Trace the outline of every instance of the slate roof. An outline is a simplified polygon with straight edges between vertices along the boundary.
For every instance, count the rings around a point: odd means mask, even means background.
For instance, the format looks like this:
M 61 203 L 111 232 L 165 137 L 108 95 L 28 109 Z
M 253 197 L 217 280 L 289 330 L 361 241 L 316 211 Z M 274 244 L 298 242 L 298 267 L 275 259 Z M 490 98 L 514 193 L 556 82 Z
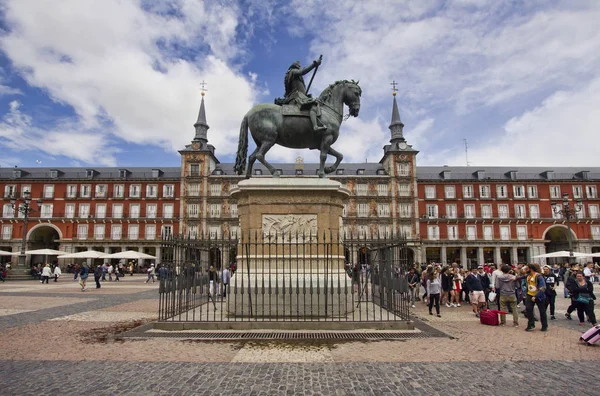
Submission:
M 344 172 L 341 174 L 335 173 L 330 176 L 354 176 L 358 175 L 358 170 L 363 170 L 362 176 L 376 176 L 387 175 L 387 173 L 382 165 L 378 163 L 341 163 L 338 169 Z M 282 175 L 286 176 L 287 175 L 292 176 L 296 174 L 296 168 L 298 165 L 303 166 L 303 175 L 308 176 L 316 175 L 319 165 L 316 163 L 306 163 L 302 164 L 290 163 L 271 163 L 276 169 L 280 169 L 282 171 Z M 219 163 L 216 169 L 221 169 L 224 175 L 235 175 L 233 163 Z M 260 169 L 263 175 L 269 175 L 269 173 L 263 165 L 257 162 L 253 165 L 253 170 Z
M 74 179 L 99 180 L 118 179 L 128 180 L 131 179 L 152 179 L 156 180 L 165 179 L 176 179 L 180 177 L 180 167 L 79 167 L 55 168 L 37 167 L 35 168 L 0 168 L 0 179 L 32 180 L 37 179 L 69 180 Z M 127 170 L 127 175 L 125 178 L 121 177 L 121 170 Z M 21 171 L 20 177 L 15 177 L 14 171 Z M 88 177 L 88 170 L 93 170 L 93 177 Z M 57 177 L 52 177 L 52 171 L 58 171 Z M 158 177 L 155 177 L 153 170 L 159 170 Z
M 417 180 L 422 181 L 429 180 L 433 181 L 452 180 L 525 180 L 533 181 L 570 180 L 600 180 L 600 167 L 504 167 L 500 166 L 496 167 L 458 166 L 417 166 Z

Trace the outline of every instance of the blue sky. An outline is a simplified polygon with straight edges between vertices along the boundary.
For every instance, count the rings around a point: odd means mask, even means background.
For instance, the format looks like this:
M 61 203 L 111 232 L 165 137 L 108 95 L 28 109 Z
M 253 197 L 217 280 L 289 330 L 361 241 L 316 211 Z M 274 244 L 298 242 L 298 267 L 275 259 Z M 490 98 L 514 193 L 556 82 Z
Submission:
M 177 152 L 195 136 L 193 126 L 200 102 L 200 81 L 207 81 L 206 107 L 210 140 L 221 162 L 232 162 L 242 117 L 256 103 L 269 102 L 283 93 L 283 75 L 295 59 L 306 64 L 323 53 L 323 63 L 314 79 L 314 94 L 337 79 L 359 79 L 363 92 L 360 117 L 347 120 L 334 147 L 343 153 L 347 162 L 380 161 L 383 146 L 388 142 L 392 100 L 390 81 L 398 81 L 398 99 L 406 140 L 420 151 L 418 165 L 465 165 L 464 139 L 468 140 L 470 165 L 598 166 L 597 151 L 600 126 L 600 3 L 596 1 L 510 1 L 462 0 L 285 1 L 115 0 L 5 0 L 0 2 L 0 166 L 177 166 L 181 162 Z M 316 162 L 316 153 L 274 147 L 266 157 L 274 162 L 293 161 L 297 155 Z

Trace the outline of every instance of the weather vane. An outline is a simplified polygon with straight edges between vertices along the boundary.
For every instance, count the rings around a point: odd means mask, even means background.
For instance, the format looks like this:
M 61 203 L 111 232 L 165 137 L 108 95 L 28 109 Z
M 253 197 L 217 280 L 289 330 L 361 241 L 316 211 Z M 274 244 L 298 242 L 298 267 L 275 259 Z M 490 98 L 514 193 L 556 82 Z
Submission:
M 394 79 L 391 84 L 390 82 L 390 85 L 392 85 L 393 96 L 396 96 L 396 93 L 398 90 L 396 87 L 397 84 Z
M 203 80 L 199 85 L 201 86 L 200 91 L 201 89 L 201 95 L 204 96 L 207 91 L 206 87 L 204 86 L 208 84 Z

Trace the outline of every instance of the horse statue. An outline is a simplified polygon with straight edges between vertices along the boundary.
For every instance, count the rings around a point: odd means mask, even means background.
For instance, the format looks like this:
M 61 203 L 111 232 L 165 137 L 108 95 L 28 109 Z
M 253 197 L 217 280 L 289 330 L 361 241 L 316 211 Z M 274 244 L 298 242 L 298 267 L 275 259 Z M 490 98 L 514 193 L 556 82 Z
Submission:
M 234 169 L 240 176 L 246 169 L 246 179 L 251 177 L 253 165 L 257 159 L 268 169 L 273 177 L 279 176 L 275 168 L 265 160 L 266 153 L 276 144 L 290 148 L 304 148 L 320 150 L 320 166 L 317 174 L 321 178 L 337 169 L 343 158 L 342 154 L 330 147 L 338 139 L 340 126 L 343 120 L 343 107 L 345 103 L 349 108 L 349 115 L 357 118 L 360 108 L 360 99 L 362 91 L 357 82 L 344 80 L 337 81 L 326 88 L 317 99 L 320 104 L 321 114 L 320 121 L 327 129 L 314 130 L 308 112 L 303 112 L 293 105 L 257 104 L 244 117 L 241 124 L 237 155 Z M 247 171 L 246 164 L 248 149 L 248 130 L 249 128 L 257 147 L 248 159 Z M 337 159 L 333 165 L 325 167 L 325 162 L 328 154 L 332 155 Z

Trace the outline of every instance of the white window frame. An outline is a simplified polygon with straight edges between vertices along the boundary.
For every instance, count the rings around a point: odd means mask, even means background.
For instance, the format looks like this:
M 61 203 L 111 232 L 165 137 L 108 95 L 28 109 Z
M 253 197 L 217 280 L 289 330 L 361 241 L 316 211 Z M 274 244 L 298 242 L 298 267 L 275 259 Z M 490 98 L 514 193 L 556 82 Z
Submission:
M 89 218 L 90 214 L 90 204 L 88 203 L 80 203 L 79 206 L 78 217 L 81 218 L 85 218 L 85 219 Z
M 481 216 L 482 218 L 489 219 L 493 217 L 493 209 L 491 204 L 482 204 L 480 208 L 481 212 Z
M 141 205 L 137 203 L 133 203 L 129 205 L 129 218 L 136 219 L 140 217 L 141 207 Z
M 457 217 L 457 205 L 455 204 L 446 204 L 446 218 L 451 219 L 456 219 Z
M 357 216 L 360 217 L 369 217 L 370 215 L 370 207 L 369 203 L 359 203 L 356 205 L 357 209 Z
M 600 226 L 596 225 L 591 225 L 591 235 L 593 240 L 600 240 Z
M 95 209 L 95 218 L 99 219 L 103 219 L 106 217 L 106 213 L 107 209 L 106 204 L 103 204 L 97 203 Z
M 459 230 L 457 225 L 448 225 L 447 228 L 448 235 L 447 238 L 449 240 L 458 240 L 459 238 Z
M 44 203 L 41 205 L 40 212 L 40 218 L 52 218 L 53 216 L 53 204 Z
M 66 198 L 75 198 L 77 197 L 77 193 L 78 187 L 76 184 L 68 184 L 66 187 Z
M 157 204 L 151 203 L 153 204 L 146 204 L 146 218 L 153 219 L 153 218 L 157 218 L 157 213 L 158 207 L 157 209 Z
M 499 204 L 498 207 L 498 218 L 505 219 L 509 218 L 510 216 L 510 211 L 508 204 Z
M 83 198 L 91 198 L 92 191 L 91 184 L 83 184 L 81 185 L 80 186 L 80 196 Z
M 98 198 L 107 198 L 108 194 L 108 186 L 105 184 L 97 184 L 95 187 L 95 197 Z
M 463 199 L 470 199 L 475 198 L 473 187 L 473 185 L 463 185 Z
M 549 187 L 550 199 L 558 199 L 562 198 L 561 195 L 561 190 L 560 185 L 550 185 Z
M 231 203 L 229 206 L 230 216 L 233 217 L 238 217 L 238 207 L 236 203 Z M 347 208 L 345 204 L 344 206 L 344 210 L 347 210 Z M 343 216 L 345 216 L 344 213 Z
M 500 234 L 500 240 L 510 240 L 510 226 L 508 225 L 501 225 L 499 226 Z
M 469 240 L 476 240 L 477 238 L 477 227 L 474 225 L 467 225 L 466 228 L 466 239 Z
M 129 198 L 140 198 L 141 196 L 141 184 L 131 184 L 129 187 Z
M 493 240 L 494 238 L 494 227 L 491 225 L 484 225 L 483 228 L 483 239 L 486 240 Z
M 599 212 L 599 206 L 596 204 L 589 204 L 588 207 L 588 212 L 589 218 L 591 218 L 595 219 L 599 218 L 600 213 Z
M 479 197 L 482 198 L 487 199 L 491 198 L 491 196 L 490 185 L 480 185 L 479 188 Z
M 412 204 L 408 203 L 400 203 L 398 208 L 399 212 L 399 217 L 402 218 L 411 218 L 412 216 Z
M 526 205 L 522 204 L 515 204 L 514 207 L 515 217 L 521 219 L 526 218 L 527 216 L 526 209 Z
M 10 203 L 7 203 L 3 205 L 3 218 L 14 218 L 15 216 L 15 210 Z
M 410 163 L 405 162 L 401 162 L 397 164 L 398 171 L 398 175 L 401 177 L 406 177 L 410 176 Z
M 387 203 L 378 203 L 377 205 L 378 217 L 389 217 L 390 215 L 390 205 Z
M 114 218 L 118 219 L 123 218 L 124 213 L 123 210 L 123 204 L 113 204 L 112 207 L 111 217 Z
M 187 186 L 187 195 L 190 196 L 200 196 L 200 184 L 198 183 L 188 183 Z
M 525 187 L 522 185 L 513 185 L 513 197 L 516 199 L 522 199 L 526 198 Z
M 128 227 L 128 239 L 131 240 L 138 240 L 139 238 L 139 225 L 137 224 L 129 224 Z
M 377 183 L 377 190 L 378 196 L 389 196 L 389 188 L 388 184 L 383 183 L 379 183 L 378 185 Z
M 158 185 L 156 184 L 147 184 L 146 187 L 146 198 L 158 198 Z
M 5 198 L 16 197 L 17 197 L 17 186 L 13 184 L 9 184 L 5 186 L 4 195 Z
M 88 234 L 89 230 L 88 228 L 88 224 L 78 224 L 77 229 L 77 239 L 83 240 L 87 240 L 88 238 Z
M 111 230 L 110 239 L 113 240 L 121 240 L 122 238 L 122 225 L 120 224 L 112 224 L 111 226 Z
M 518 225 L 516 226 L 517 238 L 519 240 L 527 240 L 527 225 Z
M 476 217 L 476 209 L 474 204 L 465 204 L 463 207 L 464 213 L 464 217 L 467 218 L 472 219 Z
M 425 199 L 435 199 L 436 197 L 436 186 L 434 185 L 426 185 L 425 188 Z
M 199 204 L 195 203 L 189 203 L 187 206 L 186 211 L 187 209 L 187 216 L 190 218 L 199 218 L 200 216 L 200 208 Z
M 220 184 L 214 183 L 210 184 L 209 185 L 209 190 L 210 196 L 221 196 L 222 190 L 222 185 L 219 183 Z
M 1 236 L 2 240 L 8 240 L 12 239 L 13 224 L 3 224 L 2 227 L 2 232 Z
M 200 164 L 196 163 L 191 163 L 193 164 L 189 164 L 189 175 L 193 177 L 197 177 L 200 176 Z
M 598 197 L 597 192 L 597 187 L 594 185 L 586 185 L 586 197 L 589 199 L 594 199 Z
M 45 199 L 53 199 L 54 197 L 54 184 L 45 184 L 43 188 L 43 193 L 42 198 Z
M 173 198 L 175 194 L 175 186 L 172 184 L 167 184 L 163 185 L 163 197 L 166 198 Z
M 174 205 L 172 204 L 163 204 L 163 218 L 170 219 L 174 217 Z
M 538 219 L 540 218 L 539 205 L 537 204 L 533 204 L 529 205 L 529 217 L 532 219 Z
M 528 185 L 527 188 L 527 192 L 528 198 L 533 199 L 537 199 L 538 197 L 538 190 L 537 185 Z
M 507 186 L 505 185 L 497 185 L 496 188 L 496 197 L 501 199 L 505 199 L 508 198 Z
M 455 185 L 445 185 L 444 188 L 445 198 L 448 199 L 455 199 L 456 197 L 456 189 Z
M 72 203 L 68 203 L 66 204 L 65 205 L 65 218 L 75 218 L 76 208 L 76 204 Z
M 427 218 L 431 219 L 435 219 L 438 218 L 439 214 L 438 209 L 438 205 L 436 204 L 427 204 L 426 206 Z
M 428 225 L 427 228 L 427 236 L 428 240 L 438 240 L 440 239 L 439 226 L 435 225 Z
M 581 185 L 573 185 L 572 188 L 573 194 L 573 198 L 575 199 L 579 199 L 583 198 L 583 189 Z
M 220 203 L 211 203 L 209 206 L 209 216 L 212 218 L 220 218 L 221 216 L 221 207 L 222 207 Z
M 357 197 L 358 196 L 366 196 L 368 193 L 368 184 L 364 183 L 360 183 L 355 185 L 355 189 Z
M 104 224 L 95 224 L 94 227 L 94 232 L 93 239 L 96 240 L 104 240 L 106 231 L 105 226 Z
M 144 239 L 149 240 L 155 240 L 156 238 L 156 225 L 152 224 L 147 224 L 144 229 Z
M 124 198 L 125 194 L 124 193 L 124 184 L 115 184 L 113 187 L 113 197 L 116 198 Z
M 404 183 L 398 183 L 398 195 L 401 197 L 406 197 L 410 196 L 410 184 Z

